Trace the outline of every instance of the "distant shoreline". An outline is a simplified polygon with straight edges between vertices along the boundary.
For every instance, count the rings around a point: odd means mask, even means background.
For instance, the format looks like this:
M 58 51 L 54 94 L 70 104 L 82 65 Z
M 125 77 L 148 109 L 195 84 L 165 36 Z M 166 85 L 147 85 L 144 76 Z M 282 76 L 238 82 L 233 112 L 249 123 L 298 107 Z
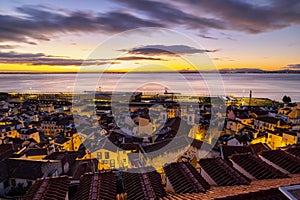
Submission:
M 242 72 L 244 71 L 225 71 L 219 70 L 221 71 L 188 71 L 190 72 L 182 71 L 176 71 L 178 72 L 170 71 L 165 71 L 157 72 L 159 71 L 147 72 L 0 72 L 0 74 L 92 74 L 96 73 L 115 74 L 123 74 L 128 73 L 143 74 L 147 73 L 151 74 L 156 73 L 175 73 L 190 74 L 199 73 L 224 74 L 300 74 L 300 70 L 298 71 L 282 71 L 284 70 L 278 71 L 248 71 Z

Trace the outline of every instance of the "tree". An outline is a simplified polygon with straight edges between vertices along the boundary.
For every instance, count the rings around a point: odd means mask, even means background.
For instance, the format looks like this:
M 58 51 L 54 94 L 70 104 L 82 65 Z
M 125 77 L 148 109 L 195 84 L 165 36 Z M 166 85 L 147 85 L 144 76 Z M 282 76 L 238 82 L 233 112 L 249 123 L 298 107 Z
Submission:
M 282 99 L 283 102 L 286 103 L 290 103 L 291 102 L 291 98 L 290 97 L 285 95 Z

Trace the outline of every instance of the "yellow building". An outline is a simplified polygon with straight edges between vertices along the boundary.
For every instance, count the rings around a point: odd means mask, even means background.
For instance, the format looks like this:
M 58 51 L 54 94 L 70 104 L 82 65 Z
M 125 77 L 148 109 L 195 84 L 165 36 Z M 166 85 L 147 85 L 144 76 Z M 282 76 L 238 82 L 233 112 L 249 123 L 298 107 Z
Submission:
M 20 135 L 18 131 L 16 130 L 11 130 L 7 131 L 1 133 L 0 131 L 0 139 L 4 139 L 6 137 L 16 138 L 20 138 Z
M 282 147 L 282 134 L 277 134 L 271 133 L 269 132 L 268 134 L 263 136 L 259 137 L 256 138 L 251 141 L 251 144 L 264 143 L 268 145 L 271 149 L 276 149 L 280 147 Z
M 226 133 L 228 134 L 233 133 L 237 134 L 239 131 L 245 127 L 245 125 L 244 125 L 240 122 L 236 120 L 228 120 L 226 124 Z
M 60 144 L 64 150 L 71 151 L 78 151 L 79 148 L 82 143 L 82 141 L 79 135 L 80 134 L 75 133 L 77 134 L 74 134 L 70 137 L 65 138 L 68 139 L 67 141 L 61 144 Z
M 283 120 L 272 117 L 260 117 L 254 120 L 254 128 L 262 132 L 267 130 L 274 131 L 276 127 L 277 128 L 281 128 L 286 129 L 290 128 L 290 125 L 286 124 Z
M 276 148 L 284 147 L 290 145 L 298 144 L 300 142 L 298 138 L 300 138 L 300 133 L 288 131 L 289 132 L 278 132 L 268 131 L 267 135 L 253 139 L 251 142 L 251 144 L 261 143 L 265 143 L 273 149 L 278 149 Z
M 267 142 L 268 146 L 272 148 L 270 149 L 274 149 L 273 150 L 278 148 L 281 147 L 282 147 L 282 134 L 278 133 L 279 134 L 270 133 L 270 132 L 268 133 Z
M 295 131 L 287 131 L 289 132 L 284 132 L 282 135 L 282 146 L 286 146 L 291 145 L 298 144 L 300 143 L 299 139 L 300 137 L 300 133 L 299 133 Z
M 197 125 L 197 124 L 193 126 L 190 131 L 188 136 L 197 140 L 203 141 L 205 139 L 206 133 L 206 127 L 202 125 Z
M 132 150 L 123 150 L 119 148 L 113 144 L 108 142 L 107 142 L 100 148 L 90 153 L 86 154 L 86 156 L 82 159 L 95 158 L 98 160 L 98 168 L 99 170 L 108 169 L 118 169 L 122 168 L 122 169 L 130 167 L 130 164 L 128 158 L 128 153 L 132 152 L 130 151 Z
M 167 111 L 168 119 L 178 117 L 182 116 L 181 115 L 180 108 L 176 107 L 171 107 L 171 106 L 167 108 Z
M 36 131 L 38 130 L 33 128 L 31 129 L 21 129 L 20 134 L 19 132 L 20 136 L 20 139 L 25 140 L 32 138 L 33 139 L 38 143 L 40 143 L 40 135 L 38 131 Z
M 41 123 L 41 128 L 44 134 L 47 136 L 55 137 L 56 136 L 60 133 L 63 133 L 65 129 L 65 125 L 61 124 L 60 124 L 56 121 L 52 120 L 54 121 L 46 121 L 46 120 Z
M 296 118 L 296 117 L 300 116 L 300 102 L 296 103 L 284 104 L 284 107 L 283 108 L 279 108 L 278 112 L 279 114 L 283 114 L 287 115 L 292 118 Z
M 267 137 L 265 136 L 261 136 L 263 137 L 258 137 L 253 139 L 251 142 L 251 144 L 263 143 L 267 143 Z

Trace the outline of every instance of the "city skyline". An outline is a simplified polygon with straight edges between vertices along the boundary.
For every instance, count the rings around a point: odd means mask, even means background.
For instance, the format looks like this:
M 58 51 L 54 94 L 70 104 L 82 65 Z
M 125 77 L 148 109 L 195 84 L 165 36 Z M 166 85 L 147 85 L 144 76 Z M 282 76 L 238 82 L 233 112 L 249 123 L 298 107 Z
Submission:
M 279 0 L 269 1 L 188 1 L 182 2 L 178 1 L 162 2 L 145 0 L 139 1 L 115 1 L 92 1 L 88 3 L 68 1 L 61 2 L 55 1 L 26 1 L 26 3 L 17 1 L 1 1 L 1 5 L 0 66 L 0 72 L 75 72 L 79 71 L 83 61 L 87 71 L 103 71 L 106 65 L 110 65 L 109 71 L 118 72 L 130 71 L 141 63 L 149 65 L 139 71 L 160 71 L 163 64 L 172 70 L 180 70 L 189 71 L 194 69 L 181 60 L 181 56 L 185 56 L 191 60 L 199 58 L 199 56 L 206 55 L 218 69 L 237 68 L 257 68 L 265 70 L 300 69 L 298 54 L 300 47 L 299 37 L 300 33 L 299 1 L 283 1 Z M 142 34 L 134 38 L 137 45 L 116 44 L 109 46 L 106 52 L 97 57 L 90 58 L 91 53 L 100 44 L 117 34 L 134 29 L 145 27 L 153 27 L 169 29 L 184 35 L 194 41 L 195 45 L 186 45 L 175 40 L 165 41 L 164 37 L 160 37 L 161 33 L 154 33 L 150 37 L 158 38 L 156 42 L 145 43 L 143 37 L 148 36 Z M 196 66 L 201 69 L 207 70 L 206 66 Z

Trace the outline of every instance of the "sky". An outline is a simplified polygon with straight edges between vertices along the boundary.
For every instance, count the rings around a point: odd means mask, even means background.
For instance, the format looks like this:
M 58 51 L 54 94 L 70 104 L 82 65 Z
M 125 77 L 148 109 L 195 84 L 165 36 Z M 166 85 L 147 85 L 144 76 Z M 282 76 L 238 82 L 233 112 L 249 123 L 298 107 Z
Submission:
M 211 0 L 187 0 L 183 1 L 177 0 L 167 1 L 145 0 L 92 0 L 86 1 L 66 0 L 62 1 L 54 0 L 29 0 L 25 1 L 15 0 L 2 0 L 0 4 L 0 72 L 14 71 L 19 72 L 60 72 L 101 71 L 122 72 L 135 70 L 140 71 L 186 71 L 198 69 L 202 70 L 246 68 L 257 68 L 265 70 L 300 69 L 300 0 Z

